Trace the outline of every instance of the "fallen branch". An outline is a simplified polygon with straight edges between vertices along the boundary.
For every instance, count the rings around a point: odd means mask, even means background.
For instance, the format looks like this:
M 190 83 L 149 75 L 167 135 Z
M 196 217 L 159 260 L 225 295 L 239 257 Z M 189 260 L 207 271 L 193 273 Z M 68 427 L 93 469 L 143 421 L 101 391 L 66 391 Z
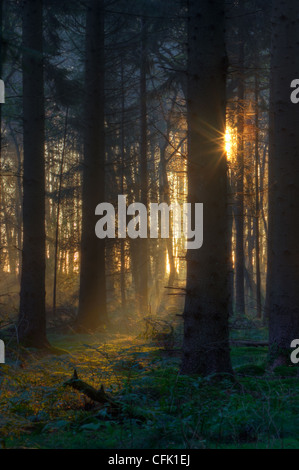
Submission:
M 113 400 L 104 390 L 103 384 L 99 390 L 97 390 L 95 388 L 79 379 L 76 370 L 74 370 L 73 377 L 67 381 L 62 385 L 69 386 L 80 392 L 84 394 L 92 400 L 99 403 L 103 406 L 108 404 L 108 410 L 111 415 L 118 418 L 122 419 L 122 413 L 132 418 L 137 419 L 141 421 L 145 421 L 144 410 L 138 407 L 134 408 L 129 407 Z
M 111 398 L 107 394 L 104 389 L 103 385 L 101 385 L 101 389 L 97 390 L 95 388 L 81 380 L 78 377 L 76 370 L 74 370 L 74 373 L 71 379 L 70 379 L 64 383 L 64 386 L 69 386 L 80 392 L 84 394 L 92 400 L 97 402 L 103 405 L 108 404 L 111 408 L 115 409 L 120 409 L 120 405 Z

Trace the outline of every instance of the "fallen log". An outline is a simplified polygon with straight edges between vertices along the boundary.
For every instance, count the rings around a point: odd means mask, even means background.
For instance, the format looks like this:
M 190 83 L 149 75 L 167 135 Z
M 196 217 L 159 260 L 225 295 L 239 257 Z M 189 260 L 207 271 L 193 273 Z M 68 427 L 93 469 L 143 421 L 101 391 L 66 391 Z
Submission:
M 75 369 L 72 378 L 64 382 L 63 386 L 67 387 L 69 386 L 82 393 L 88 397 L 92 400 L 102 405 L 102 406 L 107 405 L 108 407 L 108 412 L 113 416 L 122 419 L 122 415 L 126 415 L 132 418 L 137 419 L 141 421 L 146 421 L 146 417 L 144 415 L 144 410 L 137 407 L 132 409 L 124 404 L 117 402 L 110 397 L 105 391 L 102 384 L 99 390 L 98 390 L 78 378 L 78 375 Z
M 98 390 L 78 378 L 77 370 L 74 370 L 74 373 L 71 379 L 70 379 L 63 384 L 65 386 L 69 386 L 78 391 L 82 393 L 88 397 L 92 400 L 97 402 L 103 405 L 107 405 L 115 410 L 120 409 L 120 405 L 111 398 L 105 391 L 102 384 L 99 390 Z

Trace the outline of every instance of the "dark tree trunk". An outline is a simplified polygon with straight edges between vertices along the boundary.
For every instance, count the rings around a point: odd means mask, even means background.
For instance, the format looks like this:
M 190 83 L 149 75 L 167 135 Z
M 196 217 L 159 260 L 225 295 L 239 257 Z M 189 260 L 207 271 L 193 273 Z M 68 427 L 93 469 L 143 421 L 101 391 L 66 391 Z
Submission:
M 270 282 L 267 286 L 270 290 L 269 305 L 269 332 L 270 354 L 274 364 L 289 363 L 289 352 L 291 340 L 299 337 L 299 192 L 299 135 L 298 131 L 299 113 L 299 106 L 291 102 L 290 97 L 291 90 L 290 85 L 293 79 L 297 77 L 299 66 L 298 44 L 299 40 L 299 4 L 297 0 L 273 0 L 272 27 L 271 80 L 270 89 L 270 139 L 269 172 L 269 263 L 268 267 L 271 271 Z
M 141 53 L 140 76 L 140 115 L 141 129 L 140 152 L 140 173 L 141 195 L 141 202 L 148 208 L 148 190 L 147 145 L 147 84 L 146 80 L 147 62 L 147 24 L 145 18 L 142 17 L 141 22 Z M 139 256 L 140 290 L 140 313 L 148 313 L 149 306 L 148 291 L 148 275 L 149 267 L 148 238 L 139 240 L 138 244 L 140 248 Z
M 235 297 L 236 301 L 236 313 L 239 315 L 245 315 L 244 277 L 244 269 L 245 265 L 244 256 L 244 141 L 243 137 L 244 129 L 244 51 L 243 32 L 240 25 L 239 37 L 240 45 L 239 43 L 238 75 L 238 90 L 237 113 L 237 165 L 236 188 L 235 224 L 236 230 L 236 273 L 235 277 L 236 285 L 236 293 Z M 241 3 L 240 10 L 240 14 L 243 14 L 244 9 Z
M 44 157 L 44 106 L 43 53 L 42 45 L 43 41 L 42 27 L 43 23 L 43 2 L 39 0 L 23 0 L 23 60 L 22 64 L 23 74 L 23 115 L 24 137 L 24 163 L 23 186 L 23 241 L 20 308 L 18 327 L 19 340 L 24 344 L 36 347 L 42 347 L 48 344 L 46 337 L 45 290 L 45 180 Z
M 2 217 L 2 209 L 3 205 L 2 194 L 3 190 L 2 185 L 2 148 L 2 106 L 0 103 L 0 217 Z M 0 0 L 0 79 L 2 79 L 3 65 L 3 0 Z M 2 232 L 0 229 L 0 270 L 2 271 L 4 266 L 3 259 L 3 247 Z
M 86 30 L 85 112 L 84 117 L 84 152 L 83 175 L 82 210 L 81 266 L 78 323 L 79 327 L 86 329 L 93 329 L 107 322 L 105 259 L 105 240 L 96 238 L 95 227 L 96 223 L 95 210 L 96 206 L 105 200 L 105 147 L 104 124 L 104 13 L 103 0 L 88 0 L 87 5 Z
M 189 0 L 188 35 L 188 146 L 189 150 L 188 165 L 188 201 L 193 204 L 201 202 L 204 206 L 204 240 L 201 249 L 187 250 L 187 280 L 184 316 L 184 331 L 182 373 L 190 374 L 197 373 L 205 375 L 217 373 L 232 373 L 229 350 L 228 311 L 229 297 L 228 286 L 229 253 L 228 246 L 227 165 L 224 144 L 226 113 L 226 78 L 227 64 L 225 44 L 224 0 L 218 0 L 213 2 L 206 0 L 201 2 Z
M 125 98 L 124 75 L 124 68 L 123 59 L 121 56 L 121 142 L 120 146 L 121 162 L 120 161 L 121 169 L 121 173 L 120 177 L 121 181 L 121 194 L 124 195 L 124 183 L 125 161 L 125 131 L 124 127 L 125 119 Z M 125 263 L 125 259 L 126 255 L 125 252 L 125 248 L 126 244 L 125 239 L 121 238 L 120 241 L 120 263 L 121 261 L 120 270 L 121 270 L 120 277 L 121 300 L 121 304 L 123 313 L 126 313 L 127 304 L 126 297 L 126 276 L 125 272 L 126 270 Z

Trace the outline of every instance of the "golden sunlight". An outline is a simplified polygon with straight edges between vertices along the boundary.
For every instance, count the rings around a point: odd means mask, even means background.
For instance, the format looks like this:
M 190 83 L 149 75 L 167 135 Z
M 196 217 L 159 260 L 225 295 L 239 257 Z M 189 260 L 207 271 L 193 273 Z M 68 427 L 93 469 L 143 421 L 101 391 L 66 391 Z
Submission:
M 225 137 L 225 149 L 227 156 L 227 160 L 231 160 L 232 156 L 232 130 L 229 126 L 226 128 Z
M 224 137 L 224 143 L 225 151 L 227 155 L 227 160 L 231 162 L 234 160 L 236 154 L 237 148 L 237 133 L 236 128 L 232 127 L 229 125 L 226 126 L 226 131 Z
M 170 264 L 168 252 L 166 252 L 166 273 L 169 274 L 170 272 Z

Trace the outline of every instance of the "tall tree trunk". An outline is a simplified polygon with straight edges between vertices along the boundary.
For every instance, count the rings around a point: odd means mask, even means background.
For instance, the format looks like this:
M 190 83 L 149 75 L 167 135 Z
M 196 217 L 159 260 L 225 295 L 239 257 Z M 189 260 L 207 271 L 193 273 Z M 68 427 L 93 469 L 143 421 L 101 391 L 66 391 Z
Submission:
M 66 142 L 68 121 L 68 107 L 66 111 L 64 131 L 63 144 L 61 156 L 60 169 L 59 175 L 58 194 L 57 206 L 56 221 L 55 236 L 54 259 L 54 268 L 53 291 L 53 303 L 52 310 L 53 318 L 55 318 L 56 314 L 57 289 L 57 269 L 58 259 L 59 237 L 59 232 L 60 224 L 59 224 L 61 205 L 61 198 L 62 186 L 63 172 L 65 153 Z
M 2 197 L 3 186 L 2 181 L 2 174 L 1 176 L 2 170 L 2 107 L 0 103 L 0 217 L 2 217 L 3 198 Z M 3 67 L 3 0 L 0 0 L 0 79 L 2 79 Z M 0 229 L 0 270 L 2 271 L 4 266 L 3 251 L 3 247 L 2 232 Z
M 147 25 L 146 20 L 143 16 L 141 19 L 141 53 L 140 76 L 140 119 L 141 125 L 140 148 L 140 173 L 141 195 L 141 202 L 148 208 L 148 190 L 147 145 L 147 85 L 146 81 L 147 61 Z M 141 278 L 140 283 L 141 292 L 140 293 L 140 313 L 148 313 L 149 306 L 148 291 L 148 274 L 149 268 L 148 264 L 149 258 L 148 248 L 149 246 L 147 237 L 138 241 L 140 249 L 139 258 L 140 259 L 139 268 Z
M 48 345 L 46 337 L 45 288 L 45 180 L 44 157 L 44 94 L 43 63 L 43 2 L 39 0 L 23 0 L 23 60 L 22 64 L 23 74 L 23 115 L 24 137 L 24 163 L 23 186 L 23 240 L 20 309 L 18 325 L 18 333 L 19 339 L 23 344 L 38 347 Z
M 260 212 L 259 189 L 259 101 L 259 88 L 257 72 L 256 71 L 255 80 L 255 250 L 256 283 L 256 296 L 257 316 L 260 320 L 262 317 L 261 292 L 260 258 L 260 241 L 259 218 Z M 256 60 L 256 67 L 258 64 Z
M 299 40 L 299 4 L 297 0 L 273 0 L 270 102 L 270 144 L 269 167 L 269 234 L 270 238 L 269 255 L 269 267 L 271 274 L 269 308 L 269 332 L 270 354 L 274 364 L 289 363 L 288 353 L 292 339 L 299 338 L 299 236 L 299 135 L 298 131 L 299 113 L 299 106 L 291 102 L 290 97 L 291 90 L 290 85 L 293 79 L 297 77 L 299 66 L 298 44 Z
M 228 202 L 228 240 L 229 262 L 229 277 L 228 281 L 229 297 L 229 303 L 228 308 L 229 316 L 232 317 L 234 313 L 234 280 L 235 276 L 234 274 L 233 251 L 234 249 L 232 235 L 233 237 L 233 225 L 234 221 L 233 212 L 233 203 L 232 199 L 233 189 L 233 184 L 231 175 L 231 171 L 228 172 L 229 177 L 228 186 L 229 195 Z
M 124 195 L 124 184 L 125 162 L 125 131 L 124 127 L 125 119 L 125 98 L 124 75 L 124 68 L 123 59 L 121 56 L 121 146 L 121 163 L 120 161 L 121 169 L 121 177 L 120 175 L 121 183 L 121 194 Z M 121 300 L 121 304 L 123 313 L 125 313 L 127 308 L 126 301 L 126 295 L 125 260 L 125 239 L 121 238 L 120 241 L 120 263 L 121 261 L 120 270 L 121 270 L 120 277 Z
M 204 203 L 204 241 L 201 249 L 187 250 L 187 280 L 184 316 L 184 331 L 182 373 L 199 373 L 205 375 L 216 373 L 232 373 L 229 350 L 228 311 L 228 272 L 229 260 L 227 192 L 227 164 L 224 149 L 224 141 L 226 114 L 226 82 L 227 62 L 225 44 L 225 25 L 224 0 L 208 1 L 189 0 L 188 35 L 188 146 L 189 150 L 188 165 L 188 201 L 193 205 L 200 202 Z
M 160 151 L 160 173 L 161 171 L 160 196 L 161 202 L 165 202 L 169 207 L 171 203 L 169 183 L 167 173 L 167 164 L 166 157 L 165 153 L 168 142 L 166 142 Z M 167 250 L 170 269 L 168 279 L 167 286 L 172 286 L 175 279 L 176 275 L 175 263 L 173 253 L 173 232 L 172 227 L 170 224 L 169 237 L 165 239 L 165 242 Z M 170 123 L 168 123 L 167 135 L 169 136 L 170 130 Z
M 18 275 L 18 280 L 20 280 L 21 268 L 21 259 L 20 255 L 22 251 L 22 181 L 18 176 L 16 184 L 16 206 L 17 228 L 17 247 L 18 253 L 17 257 Z M 19 144 L 14 131 L 13 132 L 10 122 L 8 126 L 15 146 L 16 155 L 17 159 L 17 175 L 20 175 L 22 170 L 22 161 L 20 149 Z
M 242 26 L 240 24 L 239 37 L 238 82 L 237 121 L 237 162 L 236 199 L 235 216 L 236 238 L 236 273 L 235 277 L 236 285 L 236 313 L 239 315 L 245 315 L 244 275 L 245 260 L 244 259 L 244 136 L 243 138 L 244 130 L 244 46 Z M 240 9 L 240 13 L 242 16 L 244 9 L 243 5 L 241 2 Z
M 105 149 L 104 126 L 104 5 L 103 0 L 88 0 L 87 5 L 86 30 L 85 95 L 84 134 L 84 157 L 82 203 L 82 227 L 81 250 L 80 290 L 79 299 L 78 326 L 87 329 L 93 329 L 107 322 L 107 313 L 105 263 L 105 239 L 98 239 L 95 235 L 95 209 L 98 204 L 105 201 Z

